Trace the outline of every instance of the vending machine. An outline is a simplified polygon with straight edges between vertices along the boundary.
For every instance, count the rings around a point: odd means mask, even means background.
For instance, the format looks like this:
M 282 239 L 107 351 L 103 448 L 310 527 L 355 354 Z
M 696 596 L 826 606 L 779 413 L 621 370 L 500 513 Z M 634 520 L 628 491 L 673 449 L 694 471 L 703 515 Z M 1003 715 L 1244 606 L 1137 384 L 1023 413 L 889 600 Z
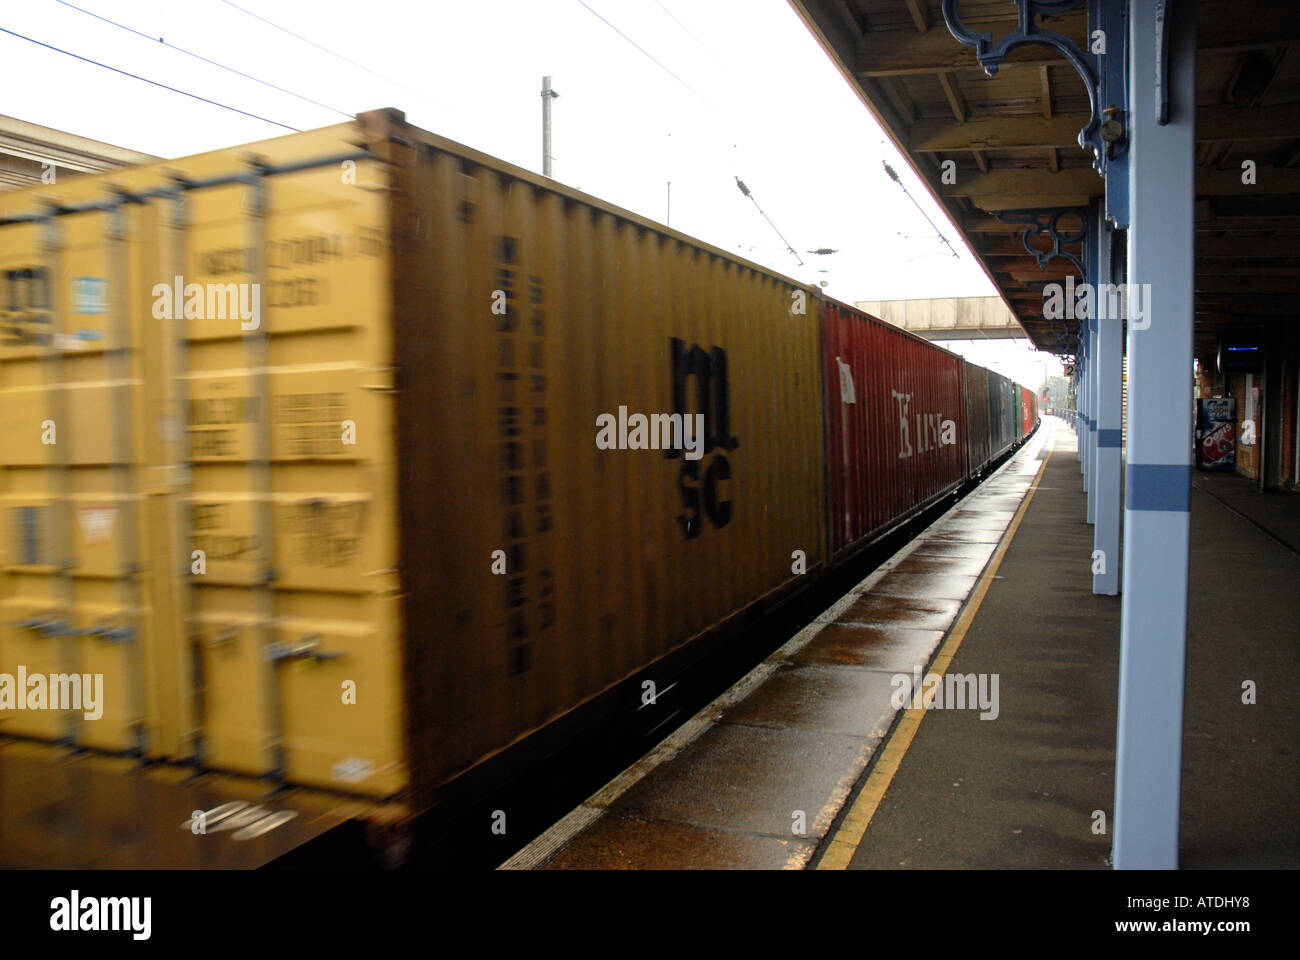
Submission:
M 1196 445 L 1196 461 L 1199 468 L 1205 470 L 1233 470 L 1235 466 L 1235 398 L 1202 398 L 1197 400 Z

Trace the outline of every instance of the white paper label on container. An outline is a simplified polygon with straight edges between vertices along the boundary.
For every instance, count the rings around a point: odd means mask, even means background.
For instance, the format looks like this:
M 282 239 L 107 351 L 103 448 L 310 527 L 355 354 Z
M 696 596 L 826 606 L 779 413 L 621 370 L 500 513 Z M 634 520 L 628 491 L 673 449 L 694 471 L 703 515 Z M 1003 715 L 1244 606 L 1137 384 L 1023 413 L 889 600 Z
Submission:
M 839 370 L 841 401 L 845 404 L 854 404 L 856 400 L 850 365 L 836 356 L 836 360 Z
M 111 539 L 117 511 L 116 507 L 102 507 L 98 508 L 78 508 L 77 516 L 84 540 L 87 545 L 95 545 L 108 543 Z

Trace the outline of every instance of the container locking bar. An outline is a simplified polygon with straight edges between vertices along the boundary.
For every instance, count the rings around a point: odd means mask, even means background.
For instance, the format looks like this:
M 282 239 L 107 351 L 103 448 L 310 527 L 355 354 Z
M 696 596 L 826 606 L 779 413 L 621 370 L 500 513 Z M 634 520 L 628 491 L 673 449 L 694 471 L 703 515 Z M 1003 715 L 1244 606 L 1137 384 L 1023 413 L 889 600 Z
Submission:
M 267 659 L 274 662 L 292 659 L 309 659 L 317 663 L 342 658 L 347 655 L 343 652 L 321 649 L 321 637 L 316 632 L 302 636 L 296 643 L 289 644 L 276 642 L 266 648 Z

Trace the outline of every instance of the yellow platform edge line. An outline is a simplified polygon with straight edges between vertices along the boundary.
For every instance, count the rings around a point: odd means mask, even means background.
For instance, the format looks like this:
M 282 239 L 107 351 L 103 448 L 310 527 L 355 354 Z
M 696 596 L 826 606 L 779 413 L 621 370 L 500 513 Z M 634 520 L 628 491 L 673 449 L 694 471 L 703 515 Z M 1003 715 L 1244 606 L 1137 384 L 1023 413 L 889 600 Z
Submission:
M 905 756 L 927 711 L 922 707 L 909 707 L 893 730 L 872 767 L 865 784 L 823 852 L 816 866 L 817 870 L 843 870 L 847 868 Z M 978 611 L 1038 487 L 1053 450 L 1050 446 L 1024 499 L 993 555 L 971 597 L 927 671 L 942 677 L 953 659 Z

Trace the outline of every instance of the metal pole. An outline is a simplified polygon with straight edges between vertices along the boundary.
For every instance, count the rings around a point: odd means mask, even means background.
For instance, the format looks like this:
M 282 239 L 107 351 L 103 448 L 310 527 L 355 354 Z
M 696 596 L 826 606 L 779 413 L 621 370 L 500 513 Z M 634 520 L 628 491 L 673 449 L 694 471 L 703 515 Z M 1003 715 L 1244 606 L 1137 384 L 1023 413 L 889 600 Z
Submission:
M 1078 431 L 1079 413 L 1081 403 L 1080 388 L 1080 360 L 1077 352 L 1071 374 L 1071 416 L 1070 420 L 1072 429 L 1076 432 L 1076 440 Z
M 543 174 L 547 177 L 552 177 L 553 162 L 551 138 L 551 101 L 560 95 L 551 89 L 551 75 L 542 77 L 542 88 L 541 92 L 542 102 L 543 136 Z
M 1119 592 L 1120 494 L 1122 389 L 1123 313 L 1119 310 L 1112 311 L 1106 292 L 1114 282 L 1112 242 L 1114 234 L 1106 219 L 1104 208 L 1099 205 L 1093 226 L 1097 236 L 1096 303 L 1099 329 L 1096 354 L 1097 374 L 1097 423 L 1093 499 L 1095 506 L 1094 557 L 1099 550 L 1104 572 L 1093 573 L 1093 594 L 1115 595 Z
M 1099 372 L 1101 363 L 1099 355 L 1099 311 L 1095 302 L 1101 273 L 1098 263 L 1099 245 L 1093 223 L 1089 225 L 1087 241 L 1090 257 L 1089 275 L 1087 279 L 1093 286 L 1093 308 L 1086 319 L 1089 341 L 1089 426 L 1087 438 L 1089 475 L 1087 485 L 1087 523 L 1092 524 L 1096 522 L 1097 502 L 1097 488 L 1096 484 L 1098 456 L 1097 438 L 1098 412 L 1100 407 L 1099 384 Z
M 1079 439 L 1083 449 L 1083 488 L 1085 492 L 1085 518 L 1088 523 L 1093 523 L 1095 507 L 1094 485 L 1095 463 L 1094 448 L 1096 401 L 1096 312 L 1095 308 L 1078 319 L 1082 337 L 1085 341 L 1086 363 L 1084 374 L 1086 389 L 1086 402 L 1084 426 Z M 1085 282 L 1095 285 L 1097 280 L 1097 245 L 1095 231 L 1085 222 L 1086 235 L 1084 243 Z
M 1083 326 L 1087 344 L 1087 360 L 1085 371 L 1087 382 L 1087 418 L 1086 429 L 1082 439 L 1086 449 L 1087 472 L 1084 479 L 1084 488 L 1088 495 L 1086 499 L 1088 506 L 1092 504 L 1092 474 L 1093 448 L 1091 440 L 1095 414 L 1094 351 L 1095 347 L 1091 320 L 1083 320 Z M 1086 519 L 1091 522 L 1089 512 Z
M 1192 412 L 1187 383 L 1193 357 L 1195 86 L 1196 35 L 1195 4 L 1155 1 L 1131 5 L 1129 58 L 1131 119 L 1128 355 L 1130 373 L 1113 860 L 1116 869 L 1177 868 L 1188 583 Z M 1143 318 L 1136 318 L 1135 293 L 1141 293 Z
M 1086 445 L 1087 391 L 1086 365 L 1087 361 L 1087 341 L 1085 329 L 1080 324 L 1077 335 L 1078 345 L 1076 356 L 1076 388 L 1077 392 L 1076 409 L 1076 425 L 1077 449 L 1080 466 L 1080 471 L 1084 478 L 1083 488 L 1086 494 L 1087 486 L 1087 474 L 1086 463 L 1087 449 Z
M 1090 448 L 1088 442 L 1088 424 L 1091 410 L 1090 395 L 1091 378 L 1089 372 L 1091 358 L 1089 354 L 1090 345 L 1086 320 L 1080 323 L 1079 334 L 1080 345 L 1079 358 L 1079 391 L 1080 403 L 1079 407 L 1078 446 L 1081 473 L 1083 477 L 1083 489 L 1086 495 L 1089 489 L 1090 477 L 1088 467 L 1088 456 Z
M 1093 377 L 1092 390 L 1092 419 L 1089 436 L 1090 446 L 1090 464 L 1093 474 L 1090 490 L 1090 512 L 1089 523 L 1095 523 L 1097 514 L 1097 483 L 1099 456 L 1099 433 L 1101 402 L 1101 381 L 1102 361 L 1100 355 L 1100 343 L 1101 331 L 1099 314 L 1095 309 L 1090 324 L 1093 355 L 1092 373 Z M 1094 283 L 1097 275 L 1100 271 L 1094 271 Z

